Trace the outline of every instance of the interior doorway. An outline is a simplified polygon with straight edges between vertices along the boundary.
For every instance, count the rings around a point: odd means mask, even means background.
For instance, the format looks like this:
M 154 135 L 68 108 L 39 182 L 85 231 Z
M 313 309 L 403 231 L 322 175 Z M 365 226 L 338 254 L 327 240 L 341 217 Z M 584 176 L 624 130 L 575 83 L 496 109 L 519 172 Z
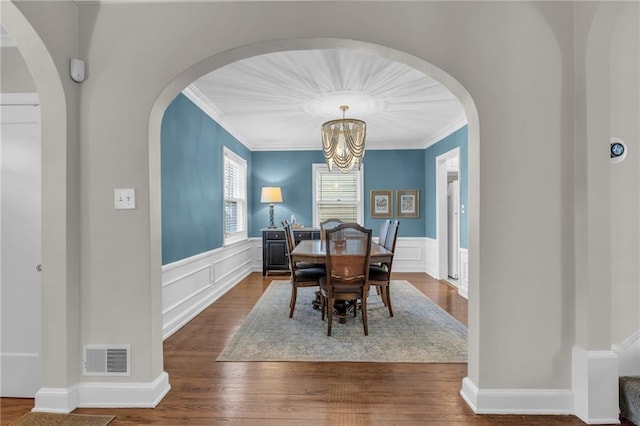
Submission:
M 34 397 L 42 384 L 41 333 L 41 280 L 40 275 L 41 249 L 41 142 L 39 98 L 37 94 L 3 94 L 1 109 L 0 168 L 0 284 L 1 303 L 0 316 L 1 331 L 0 397 Z
M 437 228 L 437 279 L 445 280 L 457 287 L 460 271 L 460 261 L 459 257 L 460 245 L 460 195 L 459 174 L 460 148 L 456 148 L 436 157 L 436 172 Z

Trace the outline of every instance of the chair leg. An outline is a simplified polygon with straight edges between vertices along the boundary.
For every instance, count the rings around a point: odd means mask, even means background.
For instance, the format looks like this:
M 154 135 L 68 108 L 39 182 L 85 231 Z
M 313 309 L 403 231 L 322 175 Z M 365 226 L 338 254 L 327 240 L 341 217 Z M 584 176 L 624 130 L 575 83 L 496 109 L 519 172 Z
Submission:
M 328 321 L 327 336 L 331 336 L 332 325 L 333 313 L 333 306 L 334 302 L 333 298 L 329 298 L 327 301 L 327 311 Z
M 393 317 L 393 312 L 391 303 L 390 292 L 390 285 L 387 285 L 384 292 L 386 296 L 386 304 L 388 308 L 390 316 L 391 317 Z
M 321 308 L 321 318 L 323 322 L 325 318 L 325 309 L 326 301 L 324 297 L 325 296 L 320 295 L 320 299 L 321 305 L 320 310 Z
M 294 285 L 292 285 L 292 290 L 290 304 L 290 311 L 289 318 L 292 318 L 294 313 L 295 305 L 297 297 L 297 287 Z
M 364 335 L 368 337 L 368 330 L 367 313 L 366 300 L 367 298 L 365 293 L 363 293 L 361 304 L 362 318 L 364 330 Z

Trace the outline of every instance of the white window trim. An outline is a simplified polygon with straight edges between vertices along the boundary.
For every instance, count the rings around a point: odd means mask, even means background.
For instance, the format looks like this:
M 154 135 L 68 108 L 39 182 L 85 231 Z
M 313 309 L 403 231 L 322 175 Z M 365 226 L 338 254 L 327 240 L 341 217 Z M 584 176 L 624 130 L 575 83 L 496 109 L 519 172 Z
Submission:
M 316 175 L 318 171 L 328 171 L 328 166 L 324 163 L 312 163 L 312 192 L 313 214 L 313 227 L 319 227 L 318 216 L 318 205 L 316 195 Z M 357 215 L 357 222 L 362 225 L 364 225 L 364 198 L 363 194 L 364 170 L 364 164 L 362 164 L 360 170 L 355 170 L 358 174 L 357 185 L 358 202 Z M 342 173 L 336 169 L 331 173 Z
M 248 172 L 246 160 L 225 146 L 223 148 L 222 186 L 223 184 L 222 193 L 223 200 L 222 207 L 222 218 L 223 246 L 227 246 L 240 241 L 247 240 L 248 238 Z M 225 211 L 224 206 L 226 198 L 225 195 L 224 183 L 225 175 L 225 164 L 224 166 L 225 157 L 227 157 L 243 166 L 245 175 L 245 197 L 243 205 L 244 212 L 243 219 L 243 230 L 234 233 L 228 234 L 225 231 Z

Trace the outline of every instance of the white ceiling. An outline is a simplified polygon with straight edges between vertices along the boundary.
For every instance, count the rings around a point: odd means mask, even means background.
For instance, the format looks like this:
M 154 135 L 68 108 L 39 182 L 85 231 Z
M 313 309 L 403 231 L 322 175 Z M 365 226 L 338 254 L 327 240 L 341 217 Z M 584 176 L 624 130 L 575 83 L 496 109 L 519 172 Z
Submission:
M 346 50 L 309 50 L 272 53 L 253 57 L 230 64 L 214 71 L 193 82 L 184 93 L 211 114 L 221 125 L 252 150 L 321 150 L 320 128 L 323 122 L 341 117 L 340 105 L 349 105 L 348 117 L 364 120 L 367 124 L 366 149 L 418 149 L 427 147 L 466 124 L 466 119 L 462 105 L 447 88 L 432 78 L 409 66 L 380 57 Z

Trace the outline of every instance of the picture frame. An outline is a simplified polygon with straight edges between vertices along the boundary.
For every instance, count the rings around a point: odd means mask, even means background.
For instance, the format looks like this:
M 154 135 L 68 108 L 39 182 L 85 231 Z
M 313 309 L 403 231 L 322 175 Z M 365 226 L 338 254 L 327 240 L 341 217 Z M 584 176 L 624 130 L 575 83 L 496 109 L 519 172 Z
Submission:
M 371 218 L 393 218 L 393 191 L 389 190 L 371 190 L 370 193 L 370 214 Z
M 396 216 L 399 218 L 419 218 L 419 209 L 420 205 L 419 200 L 419 190 L 397 190 L 396 193 Z

